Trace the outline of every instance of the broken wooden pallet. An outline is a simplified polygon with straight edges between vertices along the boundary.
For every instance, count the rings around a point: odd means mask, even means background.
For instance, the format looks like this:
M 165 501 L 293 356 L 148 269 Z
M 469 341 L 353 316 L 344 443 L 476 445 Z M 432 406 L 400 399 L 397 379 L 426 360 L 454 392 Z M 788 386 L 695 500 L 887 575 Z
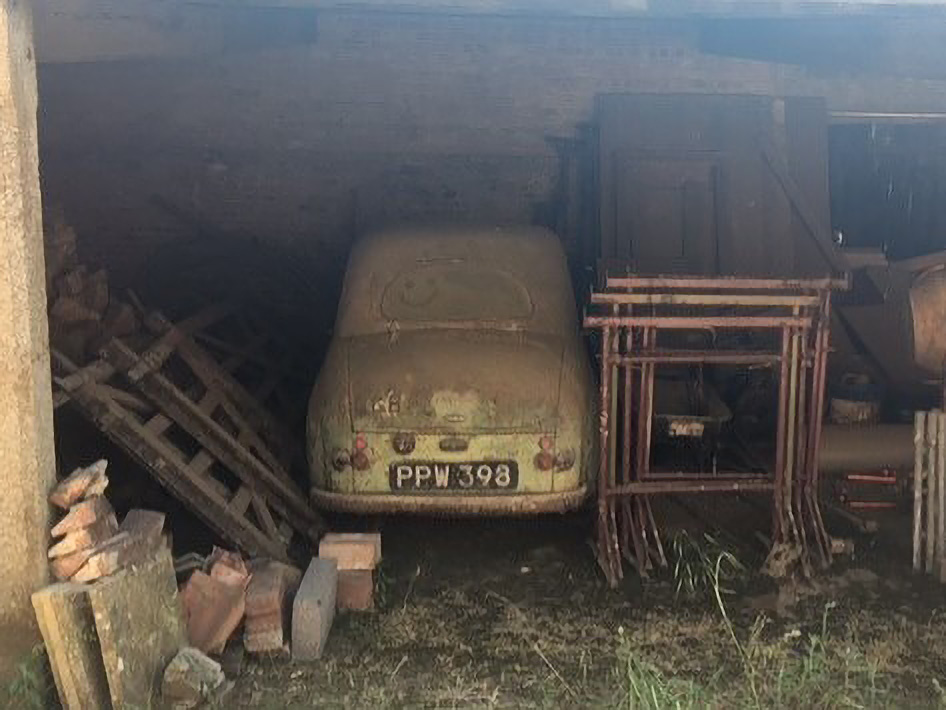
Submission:
M 158 481 L 198 514 L 209 526 L 247 552 L 285 559 L 292 528 L 309 540 L 317 540 L 322 520 L 308 505 L 283 466 L 285 458 L 273 452 L 276 428 L 270 415 L 229 377 L 228 371 L 240 364 L 239 355 L 220 365 L 189 337 L 192 332 L 221 315 L 222 311 L 202 313 L 175 326 L 158 314 L 156 322 L 164 324 L 161 335 L 145 344 L 140 354 L 121 341 L 114 340 L 104 349 L 110 360 L 102 358 L 81 369 L 54 351 L 55 397 L 58 405 L 70 400 L 104 433 L 143 463 Z M 173 368 L 176 383 L 167 376 Z

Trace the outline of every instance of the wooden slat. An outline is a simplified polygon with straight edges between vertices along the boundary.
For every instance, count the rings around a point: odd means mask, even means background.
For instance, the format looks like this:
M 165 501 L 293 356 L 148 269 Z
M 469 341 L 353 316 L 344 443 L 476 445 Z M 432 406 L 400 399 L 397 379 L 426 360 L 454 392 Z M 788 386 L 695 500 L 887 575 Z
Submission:
M 236 408 L 240 414 L 267 444 L 271 451 L 290 450 L 291 437 L 274 417 L 260 405 L 259 400 L 249 392 L 224 368 L 186 333 L 181 337 L 175 340 L 179 355 L 208 389 L 218 389 Z M 146 321 L 146 325 L 156 333 L 163 333 L 165 337 L 179 328 L 159 313 L 152 313 Z
M 87 386 L 73 391 L 73 399 L 83 413 L 105 434 L 140 462 L 158 482 L 189 508 L 213 530 L 251 555 L 266 555 L 282 560 L 288 559 L 285 545 L 280 540 L 270 538 L 244 518 L 228 511 L 228 500 L 220 495 L 221 484 L 205 475 L 198 476 L 189 471 L 181 452 L 169 442 L 150 432 L 116 402 L 93 387 Z
M 140 363 L 127 373 L 130 379 L 135 380 L 141 377 L 147 372 L 159 369 L 177 348 L 192 332 L 205 328 L 227 316 L 232 310 L 231 306 L 224 304 L 216 304 L 204 309 L 193 316 L 180 322 L 173 328 L 168 330 L 140 356 Z M 150 316 L 145 319 L 146 325 Z
M 228 504 L 228 508 L 234 515 L 244 516 L 248 508 L 253 497 L 252 489 L 246 485 L 241 485 L 238 489 L 236 494 L 232 497 Z
M 280 507 L 283 515 L 292 523 L 294 528 L 307 537 L 312 537 L 322 525 L 320 516 L 311 508 L 297 489 L 286 485 L 285 478 L 288 474 L 277 475 L 236 441 L 233 437 L 203 412 L 172 383 L 160 374 L 148 372 L 135 383 L 136 387 L 197 440 L 245 483 L 270 492 L 272 504 Z M 138 356 L 120 341 L 114 339 L 105 350 L 109 360 L 120 370 L 127 371 L 135 367 L 139 361 Z

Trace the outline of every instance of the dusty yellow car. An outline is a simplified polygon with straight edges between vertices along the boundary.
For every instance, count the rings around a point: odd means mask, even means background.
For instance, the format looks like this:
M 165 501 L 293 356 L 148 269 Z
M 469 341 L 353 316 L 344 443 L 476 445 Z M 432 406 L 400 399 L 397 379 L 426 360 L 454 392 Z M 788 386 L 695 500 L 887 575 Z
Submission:
M 463 514 L 526 514 L 566 510 L 580 506 L 587 496 L 595 427 L 590 367 L 580 336 L 575 304 L 564 252 L 556 235 L 541 228 L 456 228 L 387 230 L 360 241 L 352 252 L 344 284 L 334 338 L 310 400 L 307 429 L 312 499 L 319 507 L 348 512 L 421 512 Z

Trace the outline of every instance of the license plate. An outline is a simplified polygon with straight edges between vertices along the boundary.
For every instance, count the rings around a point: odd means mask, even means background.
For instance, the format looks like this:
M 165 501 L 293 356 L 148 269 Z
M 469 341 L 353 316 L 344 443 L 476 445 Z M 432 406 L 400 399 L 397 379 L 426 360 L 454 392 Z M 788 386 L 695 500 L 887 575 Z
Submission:
M 481 461 L 461 463 L 410 462 L 391 464 L 389 470 L 390 489 L 394 492 L 418 492 L 444 490 L 483 490 L 496 491 L 515 490 L 518 485 L 518 467 L 515 461 Z

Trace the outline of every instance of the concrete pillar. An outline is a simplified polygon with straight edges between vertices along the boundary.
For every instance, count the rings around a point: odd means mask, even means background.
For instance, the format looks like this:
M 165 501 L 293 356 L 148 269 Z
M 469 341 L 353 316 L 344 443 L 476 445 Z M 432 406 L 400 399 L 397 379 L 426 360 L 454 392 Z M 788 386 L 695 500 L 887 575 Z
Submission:
M 27 0 L 0 0 L 0 677 L 4 676 L 39 639 L 29 595 L 48 581 L 46 557 L 48 514 L 46 495 L 55 478 L 53 428 L 40 190 L 38 174 L 36 65 L 33 49 L 31 10 Z

